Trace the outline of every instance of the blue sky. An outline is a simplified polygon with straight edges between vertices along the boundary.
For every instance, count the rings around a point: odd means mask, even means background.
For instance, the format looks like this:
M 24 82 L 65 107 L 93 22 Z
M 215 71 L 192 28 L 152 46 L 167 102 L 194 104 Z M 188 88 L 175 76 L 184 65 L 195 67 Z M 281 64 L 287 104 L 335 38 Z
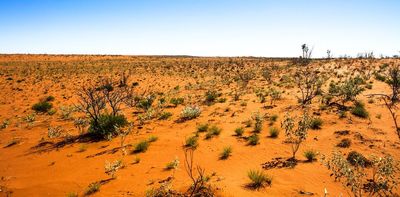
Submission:
M 300 45 L 306 43 L 313 47 L 315 57 L 324 57 L 328 48 L 336 56 L 347 54 L 355 56 L 357 53 L 374 51 L 375 54 L 394 55 L 400 53 L 400 1 L 396 0 L 279 0 L 273 1 L 265 0 L 104 0 L 1 0 L 0 4 L 0 53 L 21 53 L 114 54 L 151 55 L 188 55 L 211 56 L 260 56 L 277 57 L 300 56 Z

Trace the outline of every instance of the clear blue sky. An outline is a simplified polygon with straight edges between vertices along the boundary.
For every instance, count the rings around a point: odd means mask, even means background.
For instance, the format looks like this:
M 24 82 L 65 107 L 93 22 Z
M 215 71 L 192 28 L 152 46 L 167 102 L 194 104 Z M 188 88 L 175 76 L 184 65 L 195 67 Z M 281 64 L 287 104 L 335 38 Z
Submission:
M 139 55 L 144 54 L 167 55 L 234 56 L 263 56 L 276 57 L 300 55 L 300 44 L 307 43 L 313 48 L 315 57 L 325 56 L 328 48 L 336 56 L 346 54 L 353 56 L 360 52 L 372 51 L 376 54 L 392 55 L 400 53 L 400 0 L 394 0 L 229 0 L 67 0 L 0 0 L 0 53 L 54 53 L 83 54 L 130 54 Z

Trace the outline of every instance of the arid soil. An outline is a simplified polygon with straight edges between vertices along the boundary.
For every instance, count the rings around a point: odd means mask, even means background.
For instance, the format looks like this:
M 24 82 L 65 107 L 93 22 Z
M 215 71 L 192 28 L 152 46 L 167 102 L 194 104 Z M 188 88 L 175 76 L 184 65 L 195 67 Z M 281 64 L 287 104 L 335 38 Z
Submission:
M 384 64 L 400 64 L 398 59 L 349 59 L 313 60 L 309 66 L 316 69 L 328 76 L 322 87 L 323 93 L 327 93 L 330 81 L 336 81 L 351 76 L 363 75 L 371 86 L 355 98 L 362 101 L 369 114 L 369 118 L 360 118 L 347 111 L 346 117 L 339 117 L 339 111 L 335 105 L 324 106 L 321 95 L 316 96 L 306 108 L 298 102 L 300 91 L 292 75 L 298 66 L 295 59 L 228 58 L 116 56 L 40 55 L 0 55 L 0 122 L 4 126 L 0 131 L 0 196 L 64 196 L 85 195 L 89 184 L 96 182 L 101 183 L 100 189 L 92 196 L 143 196 L 152 188 L 158 188 L 163 181 L 172 178 L 171 187 L 176 191 L 185 193 L 192 183 L 184 167 L 184 141 L 195 132 L 199 124 L 209 123 L 223 129 L 219 135 L 206 140 L 204 132 L 199 134 L 197 147 L 194 153 L 194 164 L 202 167 L 210 178 L 208 182 L 217 196 L 324 196 L 325 191 L 331 196 L 352 196 L 351 191 L 340 181 L 336 181 L 322 160 L 322 156 L 330 156 L 333 151 L 340 151 L 345 155 L 351 151 L 357 151 L 368 157 L 372 154 L 378 156 L 389 154 L 396 160 L 400 162 L 400 142 L 392 119 L 382 100 L 376 97 L 370 99 L 367 95 L 374 93 L 390 94 L 391 90 L 387 83 L 377 80 L 373 73 Z M 154 95 L 155 100 L 152 106 L 157 112 L 146 119 L 141 118 L 146 112 L 141 108 L 122 105 L 122 112 L 133 125 L 132 130 L 125 140 L 127 154 L 123 156 L 120 136 L 105 141 L 82 137 L 73 121 L 86 115 L 80 111 L 74 110 L 78 104 L 77 92 L 84 86 L 103 79 L 119 80 L 122 76 L 128 76 L 128 86 L 135 84 L 134 93 L 140 96 Z M 323 122 L 320 129 L 310 129 L 296 156 L 298 163 L 292 168 L 282 168 L 262 169 L 263 164 L 279 157 L 286 159 L 292 156 L 290 145 L 285 142 L 285 132 L 281 125 L 286 113 L 299 116 L 306 109 L 314 117 L 319 117 Z M 256 189 L 248 187 L 250 180 L 247 174 L 249 170 L 259 170 L 273 177 L 272 184 Z M 245 124 L 257 112 L 263 116 L 262 130 L 259 134 L 260 139 L 257 145 L 249 145 L 246 139 L 253 134 L 254 123 L 248 128 Z M 37 113 L 31 107 L 47 96 L 54 96 L 52 113 Z M 178 121 L 182 110 L 192 104 L 202 109 L 199 117 L 185 121 Z M 272 88 L 282 93 L 271 105 L 271 98 L 267 96 L 263 103 L 256 94 L 258 90 Z M 150 144 L 147 151 L 140 153 L 132 153 L 136 143 L 155 135 L 158 139 Z M 105 163 L 122 159 L 123 167 L 117 171 L 114 178 L 105 173 Z M 318 152 L 315 162 L 307 162 L 302 152 L 312 149 Z M 205 94 L 209 89 L 220 93 L 216 101 L 207 104 Z M 226 159 L 219 159 L 223 147 L 232 146 L 232 154 Z M 172 116 L 164 121 L 157 117 L 158 111 L 171 112 Z M 165 165 L 177 158 L 179 162 L 177 169 L 167 170 Z M 343 138 L 351 139 L 349 148 L 336 147 Z M 262 77 L 263 69 L 271 68 L 271 82 Z M 169 103 L 170 98 L 184 98 L 184 102 L 175 106 Z M 271 126 L 280 130 L 278 137 L 271 138 L 269 132 Z M 49 136 L 49 128 L 58 127 L 61 133 L 56 136 Z M 243 137 L 236 136 L 234 130 L 239 127 L 244 127 Z M 162 107 L 156 102 L 163 97 L 168 102 Z M 349 130 L 348 134 L 340 135 L 337 131 Z M 393 194 L 400 193 L 400 188 L 395 188 Z M 270 117 L 277 115 L 276 121 L 272 121 Z M 353 102 L 346 102 L 346 106 L 351 107 Z

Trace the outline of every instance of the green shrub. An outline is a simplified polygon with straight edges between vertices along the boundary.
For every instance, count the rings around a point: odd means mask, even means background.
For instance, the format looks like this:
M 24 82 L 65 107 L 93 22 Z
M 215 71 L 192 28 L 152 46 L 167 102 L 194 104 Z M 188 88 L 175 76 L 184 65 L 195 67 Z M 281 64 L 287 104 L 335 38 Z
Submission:
M 362 154 L 355 151 L 350 151 L 346 159 L 351 165 L 356 166 L 367 167 L 372 165 L 371 161 L 370 161 L 364 156 Z
M 272 183 L 272 177 L 259 170 L 250 170 L 248 173 L 248 177 L 251 181 L 250 186 L 254 188 L 257 188 L 262 187 L 265 185 L 266 185 L 270 186 Z
M 48 102 L 54 101 L 55 99 L 55 97 L 50 95 L 51 96 L 46 97 L 44 100 Z
M 305 157 L 306 157 L 308 162 L 312 162 L 312 161 L 316 160 L 317 154 L 317 152 L 313 150 L 307 150 L 303 153 Z
M 92 119 L 90 123 L 89 132 L 99 137 L 106 138 L 112 137 L 116 135 L 116 132 L 115 127 L 121 127 L 125 126 L 129 123 L 128 122 L 125 116 L 121 114 L 119 115 L 103 114 L 99 117 L 98 121 L 96 121 Z
M 135 145 L 134 151 L 132 152 L 137 153 L 146 152 L 149 146 L 149 142 L 147 140 L 143 140 L 141 141 Z
M 37 103 L 32 106 L 32 109 L 37 112 L 45 113 L 49 111 L 53 106 L 52 104 L 47 101 L 41 101 Z
M 358 117 L 363 118 L 367 118 L 369 117 L 369 113 L 367 112 L 363 103 L 358 101 L 357 101 L 351 111 L 352 114 Z
M 170 101 L 170 103 L 174 105 L 174 106 L 178 106 L 179 104 L 183 104 L 184 102 L 184 98 L 171 98 Z
M 137 108 L 138 107 L 146 111 L 152 107 L 152 103 L 154 102 L 154 96 L 151 95 L 140 99 L 137 104 Z
M 172 115 L 172 113 L 170 112 L 162 112 L 159 117 L 158 119 L 161 120 L 165 120 L 169 119 Z
M 90 195 L 95 193 L 99 191 L 100 188 L 100 184 L 96 182 L 90 184 L 89 185 L 85 193 L 86 195 Z
M 148 139 L 147 141 L 151 143 L 152 142 L 154 142 L 158 140 L 158 137 L 153 135 L 151 135 Z
M 273 123 L 277 121 L 278 117 L 279 116 L 275 114 L 275 115 L 270 116 L 269 119 L 271 123 Z
M 221 94 L 216 91 L 214 91 L 208 90 L 205 94 L 205 101 L 207 104 L 211 104 L 215 102 L 216 100 Z
M 249 136 L 247 140 L 248 140 L 248 144 L 253 146 L 258 144 L 259 140 L 260 139 L 258 134 L 254 133 L 253 135 Z
M 177 169 L 179 165 L 179 161 L 177 157 L 176 159 L 175 159 L 172 161 L 166 164 L 165 170 L 166 169 L 168 170 Z
M 344 139 L 343 139 L 336 145 L 337 147 L 346 148 L 350 147 L 351 144 L 351 140 L 347 138 L 346 138 Z
M 198 137 L 196 136 L 191 136 L 187 138 L 186 137 L 185 145 L 186 147 L 195 148 L 198 146 Z
M 208 130 L 209 126 L 209 124 L 207 123 L 202 123 L 204 124 L 199 124 L 197 127 L 197 132 L 206 132 Z
M 207 139 L 209 139 L 213 137 L 213 136 L 217 136 L 220 135 L 220 134 L 222 130 L 222 129 L 214 125 L 211 127 L 210 127 L 205 137 Z
M 239 127 L 234 130 L 236 136 L 242 136 L 242 135 L 244 132 L 244 128 L 243 127 Z
M 227 99 L 225 98 L 219 98 L 218 101 L 218 103 L 225 103 Z
M 277 138 L 279 134 L 279 129 L 275 127 L 270 127 L 269 129 L 269 133 L 271 138 Z
M 228 147 L 224 147 L 224 148 L 220 155 L 220 159 L 223 159 L 224 160 L 228 158 L 232 152 L 232 147 L 230 146 L 226 146 Z
M 260 113 L 254 113 L 252 117 L 255 122 L 254 127 L 254 132 L 258 133 L 261 132 L 263 124 L 263 118 Z
M 310 128 L 315 130 L 316 129 L 321 129 L 321 127 L 323 123 L 322 119 L 320 118 L 313 118 L 310 123 Z

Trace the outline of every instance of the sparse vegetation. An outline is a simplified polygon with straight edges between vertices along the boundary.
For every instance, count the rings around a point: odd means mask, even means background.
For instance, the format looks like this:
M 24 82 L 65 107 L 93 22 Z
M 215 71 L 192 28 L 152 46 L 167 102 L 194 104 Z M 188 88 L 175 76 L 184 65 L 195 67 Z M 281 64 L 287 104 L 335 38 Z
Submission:
M 228 147 L 224 147 L 223 150 L 220 155 L 220 159 L 224 160 L 226 159 L 230 156 L 232 152 L 232 147 L 230 146 L 226 146 Z
M 272 177 L 259 170 L 250 170 L 248 173 L 248 177 L 251 181 L 250 186 L 257 189 L 258 188 L 262 187 L 268 185 L 266 186 L 271 186 L 272 182 Z
M 272 138 L 277 138 L 279 136 L 279 132 L 280 133 L 278 128 L 274 127 L 270 127 L 269 130 L 269 134 L 271 135 L 268 135 Z

